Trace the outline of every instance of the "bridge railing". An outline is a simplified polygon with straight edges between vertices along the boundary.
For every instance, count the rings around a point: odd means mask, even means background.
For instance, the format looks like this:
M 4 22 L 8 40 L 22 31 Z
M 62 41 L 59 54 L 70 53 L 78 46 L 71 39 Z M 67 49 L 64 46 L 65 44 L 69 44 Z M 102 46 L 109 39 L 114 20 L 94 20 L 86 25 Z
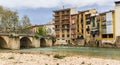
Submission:
M 0 36 L 8 36 L 12 34 L 15 34 L 13 33 L 0 33 Z M 34 36 L 34 34 L 17 34 L 15 35 L 22 36 Z

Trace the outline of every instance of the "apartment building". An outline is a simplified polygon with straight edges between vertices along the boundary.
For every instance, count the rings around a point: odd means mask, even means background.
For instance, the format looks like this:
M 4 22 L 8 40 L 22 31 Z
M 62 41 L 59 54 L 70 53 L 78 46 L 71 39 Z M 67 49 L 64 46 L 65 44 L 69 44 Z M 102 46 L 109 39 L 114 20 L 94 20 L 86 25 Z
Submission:
M 91 32 L 94 31 L 95 28 L 93 30 L 93 28 L 94 27 L 96 27 L 96 21 L 95 21 L 94 20 L 98 19 L 97 18 L 96 16 L 97 12 L 95 9 L 89 9 L 91 10 L 79 11 L 78 14 L 77 29 L 77 36 L 78 38 L 82 38 L 86 40 L 87 43 L 90 42 L 91 36 Z M 93 21 L 95 22 L 93 23 L 95 24 L 94 25 L 92 28 L 92 21 Z M 94 16 L 93 17 L 93 15 L 94 15 Z
M 116 46 L 119 47 L 120 47 L 120 1 L 116 1 L 115 4 L 115 25 L 114 23 L 115 27 L 115 34 L 116 38 L 115 36 L 116 40 Z
M 119 31 L 120 27 L 120 1 L 116 1 L 115 4 L 115 34 L 116 36 L 120 36 L 120 29 Z
M 114 44 L 115 42 L 115 37 L 116 39 L 115 32 L 115 21 L 116 23 L 115 18 L 115 11 L 113 10 L 109 11 L 103 13 L 100 13 L 100 37 L 103 45 L 105 43 L 110 43 Z
M 56 45 L 61 45 L 62 44 L 66 45 L 70 43 L 71 43 L 72 40 L 76 39 L 76 33 L 75 35 L 76 31 L 76 24 L 77 18 L 75 17 L 77 17 L 76 13 L 77 13 L 75 8 L 67 8 L 69 9 L 64 9 L 52 11 L 54 12 L 54 18 L 55 24 L 54 22 L 55 27 L 56 39 L 57 37 Z

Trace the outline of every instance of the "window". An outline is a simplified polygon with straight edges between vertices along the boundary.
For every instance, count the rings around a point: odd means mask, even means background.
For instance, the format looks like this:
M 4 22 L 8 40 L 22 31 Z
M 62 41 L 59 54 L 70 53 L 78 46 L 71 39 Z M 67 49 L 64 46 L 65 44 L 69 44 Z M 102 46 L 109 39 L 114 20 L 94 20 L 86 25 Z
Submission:
M 72 38 L 74 38 L 74 35 L 72 35 Z
M 83 34 L 83 30 L 82 28 L 82 32 Z
M 56 35 L 56 37 L 59 37 L 59 35 Z
M 86 30 L 86 31 L 90 31 L 90 27 L 88 26 Z
M 55 28 L 59 28 L 59 25 L 55 25 Z
M 107 34 L 103 34 L 102 37 L 103 38 L 107 38 Z
M 113 34 L 109 34 L 109 38 L 113 38 Z
M 86 25 L 90 24 L 90 19 L 87 19 L 86 21 Z
M 66 36 L 69 37 L 69 35 Z
M 64 34 L 61 36 L 64 37 Z
M 67 33 L 69 33 L 69 30 L 67 30 Z
M 72 20 L 72 24 L 76 23 L 74 22 L 76 21 Z
M 90 34 L 89 30 L 87 33 Z
M 102 20 L 106 20 L 106 16 L 104 16 L 106 15 L 102 16 Z

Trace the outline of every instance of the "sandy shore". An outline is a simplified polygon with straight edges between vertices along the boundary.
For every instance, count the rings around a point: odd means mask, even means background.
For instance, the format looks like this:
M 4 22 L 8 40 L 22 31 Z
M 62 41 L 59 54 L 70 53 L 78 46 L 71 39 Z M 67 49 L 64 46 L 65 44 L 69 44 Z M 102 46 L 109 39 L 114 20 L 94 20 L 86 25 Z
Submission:
M 0 53 L 0 65 L 120 65 L 120 61 L 118 60 L 107 59 L 97 58 L 88 57 L 78 56 L 67 56 L 62 59 L 54 58 L 54 55 L 48 54 L 25 54 L 21 53 L 23 54 L 17 53 Z

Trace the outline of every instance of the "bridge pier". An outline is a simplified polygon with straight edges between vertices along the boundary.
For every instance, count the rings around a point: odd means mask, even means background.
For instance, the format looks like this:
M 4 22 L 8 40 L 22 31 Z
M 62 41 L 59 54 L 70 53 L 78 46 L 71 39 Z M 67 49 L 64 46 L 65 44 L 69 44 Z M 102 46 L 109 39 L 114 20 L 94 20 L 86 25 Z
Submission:
M 9 43 L 8 41 L 9 45 L 9 49 L 15 50 L 20 49 L 20 42 L 19 38 L 9 38 Z
M 32 46 L 35 48 L 39 48 L 40 46 L 40 40 L 35 38 L 33 38 L 32 42 Z
M 46 39 L 46 46 L 50 47 L 51 45 L 52 47 L 52 40 L 50 39 Z

